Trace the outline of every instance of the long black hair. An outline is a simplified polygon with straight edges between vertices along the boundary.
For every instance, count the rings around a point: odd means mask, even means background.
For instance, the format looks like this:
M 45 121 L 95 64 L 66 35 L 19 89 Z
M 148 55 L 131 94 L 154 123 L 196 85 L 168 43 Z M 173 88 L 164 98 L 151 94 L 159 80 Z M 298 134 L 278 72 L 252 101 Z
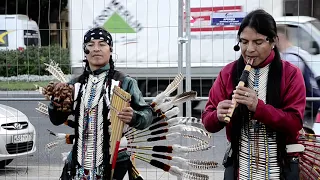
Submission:
M 244 28 L 249 27 L 255 29 L 257 33 L 267 36 L 270 43 L 274 41 L 277 37 L 276 23 L 273 17 L 265 11 L 261 9 L 259 9 L 251 12 L 244 18 L 240 26 L 238 33 L 238 39 Z M 276 46 L 273 49 L 275 54 L 274 58 L 270 65 L 269 70 L 267 85 L 267 90 L 266 103 L 271 105 L 277 108 L 281 108 L 281 97 L 280 93 L 282 74 L 282 63 L 279 51 Z M 235 110 L 234 116 L 232 118 L 232 131 L 231 142 L 233 162 L 235 169 L 234 175 L 236 179 L 238 176 L 238 171 L 236 170 L 239 166 L 239 143 L 242 129 L 246 121 L 250 121 L 249 118 L 249 111 L 246 105 L 240 104 Z M 277 131 L 277 143 L 278 153 L 277 155 L 278 163 L 281 169 L 281 176 L 283 176 L 283 168 L 285 164 L 285 160 L 286 152 L 285 135 Z M 241 55 L 235 64 L 232 74 L 233 83 L 234 87 L 238 84 L 242 73 L 246 64 L 245 65 L 244 59 Z M 267 127 L 269 136 L 273 133 L 271 127 Z M 245 82 L 246 86 L 249 83 Z

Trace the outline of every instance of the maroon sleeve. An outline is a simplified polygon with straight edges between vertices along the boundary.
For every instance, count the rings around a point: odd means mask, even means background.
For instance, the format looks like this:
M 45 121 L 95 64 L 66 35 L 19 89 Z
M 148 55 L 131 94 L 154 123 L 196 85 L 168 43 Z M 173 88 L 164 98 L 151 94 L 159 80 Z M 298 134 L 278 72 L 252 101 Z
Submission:
M 222 73 L 220 72 L 212 86 L 209 93 L 209 97 L 205 107 L 204 113 L 203 111 L 202 116 L 202 121 L 207 131 L 213 133 L 217 132 L 224 128 L 225 124 L 225 123 L 219 121 L 217 117 L 217 107 L 219 102 L 224 100 L 227 99 L 226 87 L 223 82 Z
M 283 86 L 284 93 L 281 94 L 285 97 L 282 98 L 283 102 L 282 103 L 283 107 L 280 109 L 274 108 L 273 106 L 266 104 L 261 100 L 259 100 L 257 106 L 256 111 L 253 117 L 254 118 L 278 131 L 290 134 L 291 135 L 296 135 L 298 131 L 302 129 L 302 121 L 305 108 L 306 104 L 306 90 L 304 84 L 304 80 L 301 71 L 295 70 L 292 70 L 288 76 L 285 76 L 285 81 Z

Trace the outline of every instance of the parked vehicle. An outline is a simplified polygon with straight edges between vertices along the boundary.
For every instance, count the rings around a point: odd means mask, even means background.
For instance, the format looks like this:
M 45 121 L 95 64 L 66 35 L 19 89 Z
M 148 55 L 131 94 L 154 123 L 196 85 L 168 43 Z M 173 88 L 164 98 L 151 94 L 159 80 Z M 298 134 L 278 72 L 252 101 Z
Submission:
M 19 157 L 26 156 L 33 154 L 36 150 L 36 131 L 34 127 L 30 122 L 27 116 L 20 111 L 16 109 L 6 105 L 0 104 L 0 168 L 3 168 L 10 163 L 14 159 Z
M 39 28 L 36 22 L 32 20 L 30 20 L 28 16 L 19 14 L 16 14 L 12 15 L 0 15 L 0 50 L 22 50 L 26 48 L 28 46 L 40 46 L 41 44 L 41 40 L 39 30 Z
M 305 60 L 314 73 L 317 80 L 320 80 L 320 21 L 317 19 L 312 17 L 304 16 L 285 16 L 283 17 L 279 17 L 275 18 L 277 24 L 283 24 L 287 25 L 287 29 L 290 41 L 296 46 L 297 46 L 306 51 L 310 53 L 310 57 L 306 59 Z

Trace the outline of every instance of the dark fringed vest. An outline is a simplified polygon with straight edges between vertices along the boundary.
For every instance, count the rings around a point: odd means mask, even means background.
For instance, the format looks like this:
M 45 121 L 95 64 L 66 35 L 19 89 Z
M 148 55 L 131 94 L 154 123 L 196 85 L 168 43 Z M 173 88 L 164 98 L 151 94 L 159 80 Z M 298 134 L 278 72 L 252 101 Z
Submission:
M 75 117 L 75 141 L 73 146 L 72 153 L 71 175 L 73 178 L 76 174 L 77 167 L 78 168 L 79 168 L 79 164 L 77 160 L 77 156 L 79 132 L 78 126 L 79 122 L 80 109 L 82 93 L 82 89 L 83 85 L 87 83 L 88 76 L 89 76 L 88 72 L 84 72 L 78 79 L 78 82 L 81 84 L 79 90 L 78 95 L 76 100 L 77 104 L 75 108 L 75 113 L 74 111 Z M 109 110 L 106 106 L 106 104 L 104 100 L 103 103 L 103 122 L 104 126 L 103 131 L 104 135 L 103 144 L 103 172 L 104 176 L 103 176 L 105 180 L 110 179 L 111 172 L 111 168 L 109 164 L 108 159 L 110 159 L 109 148 L 109 142 L 110 138 L 108 130 L 108 126 L 111 124 L 107 117 L 108 117 Z
M 278 50 L 275 47 L 275 56 L 273 60 L 270 65 L 267 84 L 266 103 L 271 105 L 277 108 L 281 108 L 281 101 L 280 94 L 282 74 L 282 64 Z M 231 143 L 233 164 L 235 169 L 234 174 L 235 179 L 239 178 L 238 177 L 239 159 L 239 145 L 241 133 L 241 128 L 243 128 L 244 122 L 242 121 L 249 121 L 249 109 L 244 105 L 240 104 L 235 110 L 234 114 L 232 118 L 232 130 Z M 286 135 L 279 132 L 277 132 L 277 140 L 276 138 L 277 143 L 278 155 L 277 153 L 278 164 L 280 167 L 280 173 L 281 179 L 284 179 L 283 174 L 283 168 L 287 165 L 286 158 Z M 242 56 L 241 56 L 234 65 L 232 75 L 233 82 L 234 88 L 238 83 L 245 66 L 244 60 Z M 249 85 L 246 81 L 246 87 Z M 229 97 L 230 99 L 233 97 Z

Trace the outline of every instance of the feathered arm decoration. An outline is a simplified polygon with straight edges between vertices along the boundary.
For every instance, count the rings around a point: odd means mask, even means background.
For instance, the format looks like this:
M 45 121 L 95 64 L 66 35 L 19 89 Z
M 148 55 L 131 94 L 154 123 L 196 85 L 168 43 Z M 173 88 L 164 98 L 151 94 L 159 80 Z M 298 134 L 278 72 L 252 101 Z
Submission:
M 213 147 L 208 144 L 202 143 L 200 143 L 196 146 L 189 147 L 185 146 L 183 146 L 176 144 L 171 145 L 173 146 L 160 146 L 162 145 L 156 146 L 128 146 L 128 148 L 137 149 L 155 151 L 153 152 L 171 153 L 182 153 L 197 152 L 207 150 Z
M 52 74 L 56 79 L 63 83 L 66 83 L 67 81 L 67 80 L 64 74 L 59 66 L 59 64 L 54 62 L 54 61 L 51 60 L 49 64 L 45 63 L 43 63 L 47 66 L 46 70 Z
M 160 116 L 157 117 L 153 119 L 153 121 L 150 126 L 153 124 L 155 124 L 157 122 L 161 121 L 161 120 L 170 118 L 174 116 L 178 115 L 179 111 L 179 108 L 177 107 L 175 107 L 173 108 Z M 132 134 L 140 130 L 135 129 L 132 127 L 131 127 L 123 134 L 127 135 Z
M 46 115 L 49 115 L 48 110 L 48 106 L 45 104 L 41 102 L 38 102 L 38 107 L 36 108 L 35 109 L 39 112 Z
M 178 107 L 175 107 L 169 110 L 157 117 L 153 119 L 153 120 L 152 124 L 156 123 L 164 119 L 168 119 L 179 114 L 180 111 Z
M 209 133 L 204 130 L 197 127 L 190 126 L 182 124 L 171 126 L 167 128 L 159 129 L 160 128 L 168 125 L 168 123 L 167 122 L 164 122 L 157 124 L 143 131 L 139 132 L 135 134 L 128 134 L 125 136 L 129 139 L 127 140 L 135 139 L 148 136 L 151 135 L 156 135 L 168 133 L 185 132 L 195 132 L 199 133 L 204 136 L 208 138 L 212 138 L 211 137 L 210 133 Z M 143 132 L 147 132 L 147 133 L 148 134 L 143 134 L 141 133 L 145 133 Z M 150 131 L 152 132 L 148 132 L 146 131 Z M 142 134 L 140 136 L 139 134 Z M 160 130 L 157 130 L 158 129 Z
M 165 97 L 169 96 L 171 93 L 177 89 L 180 83 L 183 79 L 183 76 L 180 72 L 174 79 L 167 87 L 165 90 L 165 91 L 162 92 L 155 97 L 152 102 L 151 105 L 153 107 L 158 104 L 160 104 L 164 101 Z
M 171 101 L 160 104 L 154 107 L 154 110 L 157 112 L 161 112 L 159 111 L 165 112 L 167 111 L 175 105 L 181 104 L 188 101 L 196 99 L 197 93 L 196 91 L 188 91 L 190 92 L 185 92 L 178 95 L 173 98 L 172 99 Z
M 49 134 L 55 136 L 56 138 L 55 140 L 51 142 L 46 145 L 46 150 L 49 151 L 53 150 L 56 147 L 60 144 L 73 144 L 73 141 L 75 136 L 73 135 L 62 133 L 56 133 L 48 129 L 46 130 L 49 131 Z
M 186 159 L 181 157 L 175 156 L 171 156 L 160 154 L 154 153 L 150 154 L 141 152 L 138 152 L 132 151 L 133 153 L 147 156 L 152 157 L 158 158 L 161 159 L 171 160 L 173 162 L 177 163 L 181 166 L 187 166 L 191 167 L 195 169 L 212 169 L 217 167 L 218 163 L 214 161 L 208 161 L 194 160 Z
M 182 124 L 186 125 L 195 126 L 200 128 L 205 129 L 203 124 L 202 123 L 201 119 L 200 119 L 193 117 L 175 117 L 173 118 L 172 118 L 168 120 L 167 121 L 168 124 L 172 126 L 175 125 Z

